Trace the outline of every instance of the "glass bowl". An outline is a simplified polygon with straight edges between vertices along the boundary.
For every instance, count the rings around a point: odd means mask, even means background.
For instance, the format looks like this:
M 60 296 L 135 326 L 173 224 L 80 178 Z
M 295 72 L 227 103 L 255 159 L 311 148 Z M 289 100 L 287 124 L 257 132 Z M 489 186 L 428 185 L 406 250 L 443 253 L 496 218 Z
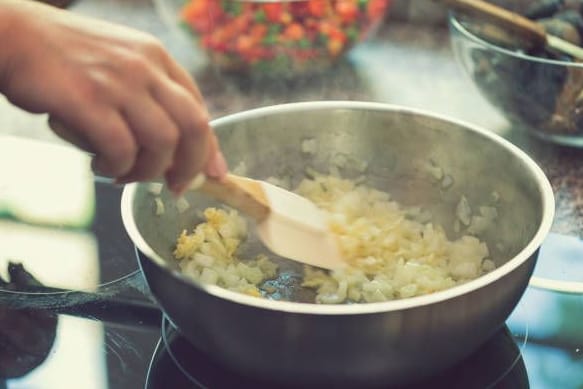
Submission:
M 249 75 L 285 77 L 322 71 L 330 67 L 350 49 L 371 34 L 383 19 L 390 0 L 285 0 L 281 1 L 249 0 L 155 0 L 156 6 L 164 19 L 173 26 L 177 26 L 193 41 L 206 52 L 211 63 L 223 71 Z
M 526 50 L 517 49 L 512 42 L 495 41 L 489 36 L 488 40 L 478 31 L 483 31 L 476 22 L 452 13 L 449 18 L 450 36 L 453 50 L 456 58 L 483 96 L 507 118 L 514 128 L 527 131 L 531 134 L 548 141 L 559 144 L 579 147 L 583 147 L 583 64 L 576 63 L 565 57 L 554 56 L 547 53 L 531 53 Z

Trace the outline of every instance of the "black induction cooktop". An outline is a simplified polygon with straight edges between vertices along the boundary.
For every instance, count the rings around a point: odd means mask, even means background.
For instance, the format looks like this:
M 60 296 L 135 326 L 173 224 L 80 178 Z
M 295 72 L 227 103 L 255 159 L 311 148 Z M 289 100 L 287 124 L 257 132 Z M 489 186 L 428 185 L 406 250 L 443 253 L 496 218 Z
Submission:
M 162 314 L 152 299 L 137 266 L 134 248 L 125 233 L 119 214 L 121 188 L 105 182 L 96 181 L 96 214 L 90 232 L 95 252 L 98 280 L 82 291 L 41 283 L 28 270 L 26 261 L 12 263 L 7 276 L 0 283 L 0 388 L 19 389 L 51 389 L 214 388 L 269 388 L 274 386 L 255 377 L 246 377 L 231 372 L 188 343 Z M 410 388 L 583 388 L 583 295 L 578 290 L 573 273 L 582 275 L 583 243 L 578 239 L 552 234 L 543 247 L 536 274 L 541 282 L 528 288 L 522 300 L 505 325 L 484 345 L 464 361 L 432 378 L 415 384 Z M 544 282 L 547 275 L 555 279 L 564 273 L 567 282 Z M 374 387 L 391 387 L 390 383 L 370 382 Z M 81 275 L 71 272 L 68 276 L 73 280 Z

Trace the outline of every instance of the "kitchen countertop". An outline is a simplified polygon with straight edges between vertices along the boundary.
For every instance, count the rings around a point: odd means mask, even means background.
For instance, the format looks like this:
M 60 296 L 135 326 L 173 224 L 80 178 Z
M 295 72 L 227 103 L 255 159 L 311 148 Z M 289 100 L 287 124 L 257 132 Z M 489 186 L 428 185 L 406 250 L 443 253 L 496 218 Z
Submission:
M 583 150 L 561 147 L 548 144 L 511 129 L 507 121 L 482 97 L 457 63 L 450 48 L 447 30 L 436 26 L 426 27 L 394 21 L 389 17 L 376 36 L 352 51 L 347 60 L 323 75 L 302 80 L 271 82 L 243 80 L 223 75 L 207 64 L 204 55 L 162 21 L 149 1 L 135 0 L 78 0 L 70 9 L 76 12 L 128 25 L 151 33 L 160 38 L 172 55 L 194 75 L 208 104 L 212 118 L 247 109 L 279 103 L 316 100 L 356 100 L 373 101 L 411 106 L 446 115 L 489 129 L 505 137 L 523 149 L 537 161 L 550 179 L 556 195 L 557 211 L 553 231 L 583 238 L 583 167 L 578 166 L 583 159 Z M 0 96 L 0 134 L 9 134 L 42 139 L 53 142 L 62 142 L 48 130 L 45 116 L 28 114 L 12 106 Z
M 193 387 L 192 380 L 182 387 L 172 380 L 184 380 L 186 376 L 165 346 L 161 334 L 158 308 L 146 299 L 150 295 L 134 259 L 135 251 L 124 230 L 119 213 L 119 204 L 122 188 L 96 179 L 95 219 L 88 230 L 49 229 L 8 220 L 0 220 L 0 268 L 0 277 L 6 278 L 2 259 L 19 261 L 46 286 L 91 292 L 61 296 L 0 294 L 0 317 L 21 318 L 11 309 L 46 307 L 51 314 L 59 313 L 57 331 L 48 359 L 23 376 L 8 380 L 7 387 L 0 373 L 0 388 L 130 388 Z M 583 181 L 579 180 L 578 161 L 583 159 L 583 151 L 550 145 L 512 130 L 506 120 L 482 97 L 453 57 L 446 28 L 433 25 L 422 27 L 389 19 L 376 37 L 352 51 L 347 61 L 319 77 L 269 83 L 238 79 L 220 74 L 206 63 L 204 55 L 164 24 L 149 0 L 77 0 L 72 7 L 72 11 L 132 26 L 158 36 L 168 49 L 196 78 L 206 99 L 213 118 L 256 107 L 280 103 L 313 100 L 364 100 L 406 105 L 445 115 L 492 130 L 518 145 L 538 162 L 550 178 L 555 191 L 558 211 L 552 231 L 583 238 Z M 564 293 L 531 285 L 506 323 L 513 340 L 509 347 L 493 347 L 491 355 L 480 349 L 474 363 L 464 364 L 463 373 L 480 379 L 482 370 L 487 371 L 486 378 L 502 387 L 565 388 L 582 388 L 583 338 L 580 325 L 583 315 L 580 293 Z M 582 240 L 552 233 L 542 246 L 535 274 L 548 280 L 572 281 L 580 289 Z M 63 143 L 47 127 L 45 115 L 31 115 L 8 104 L 0 95 L 0 133 Z M 48 172 L 48 163 L 36 172 L 32 168 L 24 181 L 36 173 L 49 180 L 38 180 L 36 188 L 46 188 L 58 174 Z M 152 367 L 161 360 L 170 365 L 170 370 L 159 369 L 161 381 L 152 385 Z M 23 330 L 43 328 L 31 316 Z M 0 327 L 0 343 L 11 327 L 5 320 Z M 206 360 L 193 363 L 206 372 L 209 367 Z M 6 351 L 3 356 L 13 362 L 22 360 Z M 229 379 L 228 373 L 220 369 L 216 375 Z M 31 191 L 44 198 L 46 190 Z M 17 338 L 37 341 L 28 335 Z M 68 192 L 70 185 L 57 185 Z M 510 365 L 504 356 L 513 357 Z M 210 377 L 193 376 L 204 381 Z M 522 386 L 514 379 L 522 377 Z

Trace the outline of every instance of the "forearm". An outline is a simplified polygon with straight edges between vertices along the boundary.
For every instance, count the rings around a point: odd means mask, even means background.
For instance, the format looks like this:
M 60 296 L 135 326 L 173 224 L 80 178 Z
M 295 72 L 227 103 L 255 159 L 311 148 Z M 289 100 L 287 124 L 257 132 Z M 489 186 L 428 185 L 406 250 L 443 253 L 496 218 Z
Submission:
M 0 35 L 2 43 L 0 46 L 0 93 L 4 92 L 10 75 L 18 65 L 26 51 L 25 46 L 28 39 L 26 30 L 28 25 L 34 22 L 32 18 L 38 18 L 38 13 L 48 6 L 25 0 L 0 0 Z
M 4 91 L 7 80 L 16 60 L 16 48 L 18 44 L 18 27 L 21 23 L 21 6 L 18 1 L 8 0 L 0 0 L 0 37 L 2 37 L 2 44 L 0 47 L 0 94 Z

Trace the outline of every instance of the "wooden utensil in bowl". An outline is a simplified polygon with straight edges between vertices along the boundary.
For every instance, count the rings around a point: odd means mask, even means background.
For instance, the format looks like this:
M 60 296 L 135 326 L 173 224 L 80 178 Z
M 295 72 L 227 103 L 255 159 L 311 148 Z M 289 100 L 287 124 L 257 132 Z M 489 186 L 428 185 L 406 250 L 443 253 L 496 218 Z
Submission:
M 266 182 L 229 174 L 226 178 L 221 181 L 207 178 L 201 175 L 193 181 L 190 189 L 199 190 L 228 205 L 239 210 L 256 221 L 258 236 L 268 249 L 280 256 L 310 265 L 327 269 L 336 269 L 344 265 L 336 239 L 329 229 L 324 213 L 307 199 L 292 192 L 288 191 Z M 50 120 L 49 125 L 60 132 L 69 134 L 69 139 L 75 138 L 75 143 L 82 146 L 86 151 L 91 152 L 89 145 L 85 140 L 79 138 L 58 121 Z
M 286 258 L 326 269 L 334 269 L 342 267 L 344 263 L 335 237 L 329 229 L 324 213 L 308 199 L 266 182 L 229 174 L 223 181 L 207 178 L 196 179 L 190 189 L 198 190 L 230 206 L 239 210 L 256 221 L 258 235 L 264 245 L 276 254 Z
M 523 16 L 482 0 L 433 0 L 444 5 L 463 14 L 475 17 L 480 20 L 487 21 L 501 28 L 510 33 L 515 34 L 523 41 L 534 47 L 543 47 L 552 52 L 557 52 L 568 55 L 578 60 L 583 60 L 583 48 L 569 42 L 553 35 L 547 33 L 543 26 Z

